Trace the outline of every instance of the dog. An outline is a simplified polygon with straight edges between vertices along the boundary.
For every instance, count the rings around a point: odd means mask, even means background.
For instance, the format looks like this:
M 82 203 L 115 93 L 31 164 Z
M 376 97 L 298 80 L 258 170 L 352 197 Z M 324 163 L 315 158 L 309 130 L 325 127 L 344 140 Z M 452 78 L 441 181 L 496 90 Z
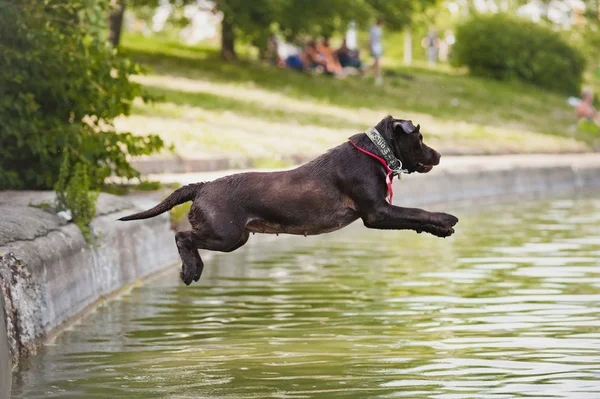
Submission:
M 186 285 L 200 279 L 204 266 L 198 250 L 202 249 L 229 253 L 243 246 L 251 233 L 314 235 L 336 231 L 361 218 L 366 228 L 426 232 L 439 237 L 447 237 L 453 234 L 458 219 L 453 215 L 391 205 L 391 185 L 392 173 L 426 173 L 439 163 L 441 154 L 424 144 L 419 125 L 415 127 L 411 121 L 398 119 L 388 116 L 371 129 L 369 134 L 361 133 L 352 136 L 349 140 L 311 161 L 292 170 L 273 172 L 256 172 L 233 174 L 213 181 L 190 184 L 176 190 L 154 208 L 118 219 L 124 221 L 151 218 L 168 211 L 178 204 L 193 201 L 188 216 L 192 231 L 176 232 L 175 239 L 182 262 L 181 278 Z M 392 171 L 389 164 L 395 162 L 401 166 Z

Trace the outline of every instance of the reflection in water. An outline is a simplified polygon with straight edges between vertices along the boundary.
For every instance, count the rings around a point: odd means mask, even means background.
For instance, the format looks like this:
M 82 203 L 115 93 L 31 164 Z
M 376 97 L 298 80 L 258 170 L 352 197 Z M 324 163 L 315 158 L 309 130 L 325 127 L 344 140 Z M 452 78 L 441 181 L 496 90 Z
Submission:
M 600 199 L 584 199 L 497 206 L 484 213 L 462 215 L 457 235 L 447 240 L 407 232 L 371 231 L 357 225 L 337 233 L 311 238 L 274 239 L 271 246 L 252 247 L 214 258 L 207 265 L 201 283 L 186 288 L 177 279 L 176 271 L 138 288 L 103 307 L 61 335 L 24 369 L 13 374 L 13 398 L 71 397 L 86 398 L 126 397 L 131 398 L 396 398 L 401 397 L 478 398 L 549 397 L 600 398 Z

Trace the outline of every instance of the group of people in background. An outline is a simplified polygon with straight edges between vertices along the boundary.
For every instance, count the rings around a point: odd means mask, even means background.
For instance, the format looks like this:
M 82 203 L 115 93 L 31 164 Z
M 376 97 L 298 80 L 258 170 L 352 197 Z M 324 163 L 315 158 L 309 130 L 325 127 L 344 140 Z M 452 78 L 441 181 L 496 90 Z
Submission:
M 357 43 L 357 34 L 355 24 L 351 23 L 339 49 L 332 49 L 329 37 L 324 37 L 318 42 L 314 40 L 307 40 L 301 48 L 277 39 L 274 35 L 269 38 L 268 59 L 277 66 L 302 71 L 314 71 L 341 78 L 350 75 L 359 75 L 364 76 L 368 72 L 372 72 L 377 85 L 382 85 L 381 58 L 384 52 L 383 43 L 383 20 L 378 18 L 369 30 L 369 51 L 373 61 L 372 65 L 367 66 L 362 62 Z M 451 31 L 447 31 L 442 39 L 438 38 L 436 28 L 431 28 L 426 36 L 422 39 L 421 44 L 425 52 L 429 64 L 436 64 L 438 60 L 444 62 L 448 61 L 455 38 Z M 568 102 L 576 108 L 578 120 L 582 123 L 600 126 L 600 113 L 593 107 L 594 97 L 591 89 L 584 89 L 581 98 L 570 98 Z
M 360 52 L 358 48 L 356 30 L 352 23 L 339 49 L 332 49 L 329 37 L 324 37 L 319 41 L 307 39 L 301 47 L 279 40 L 274 36 L 269 37 L 266 59 L 273 64 L 283 68 L 288 68 L 300 71 L 315 71 L 341 78 L 350 75 L 363 75 L 372 69 L 377 84 L 381 84 L 381 76 L 380 59 L 383 53 L 382 32 L 383 21 L 379 18 L 370 30 L 369 48 L 374 61 L 370 67 L 366 67 L 361 60 Z
M 283 68 L 288 68 L 300 71 L 315 71 L 341 78 L 350 75 L 363 75 L 372 71 L 376 84 L 382 84 L 382 77 L 380 61 L 384 51 L 383 46 L 383 19 L 378 18 L 369 30 L 369 51 L 373 61 L 371 65 L 367 66 L 361 60 L 360 54 L 357 43 L 357 34 L 355 25 L 352 21 L 341 46 L 337 49 L 332 49 L 329 37 L 323 37 L 318 41 L 310 39 L 298 46 L 280 40 L 273 34 L 269 39 L 266 59 L 273 64 Z M 438 39 L 436 29 L 431 29 L 428 35 L 423 39 L 422 44 L 425 49 L 429 63 L 434 64 L 439 60 L 446 61 L 449 56 L 450 49 L 454 42 L 454 37 L 451 32 L 447 32 L 442 40 Z

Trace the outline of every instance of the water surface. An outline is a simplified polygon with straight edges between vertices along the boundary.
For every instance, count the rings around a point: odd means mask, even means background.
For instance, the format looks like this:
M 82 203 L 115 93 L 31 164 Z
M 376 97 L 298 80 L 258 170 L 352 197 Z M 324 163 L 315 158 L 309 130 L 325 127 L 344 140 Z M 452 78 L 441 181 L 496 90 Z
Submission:
M 70 397 L 75 398 L 468 398 L 600 398 L 600 197 L 490 206 L 486 211 L 461 211 L 457 234 L 448 240 L 407 232 L 365 230 L 359 223 L 337 233 L 310 238 L 296 237 L 275 239 L 269 244 L 215 257 L 207 263 L 202 281 L 187 288 L 178 281 L 176 269 L 135 289 L 104 306 L 58 336 L 21 370 L 13 373 L 12 398 Z

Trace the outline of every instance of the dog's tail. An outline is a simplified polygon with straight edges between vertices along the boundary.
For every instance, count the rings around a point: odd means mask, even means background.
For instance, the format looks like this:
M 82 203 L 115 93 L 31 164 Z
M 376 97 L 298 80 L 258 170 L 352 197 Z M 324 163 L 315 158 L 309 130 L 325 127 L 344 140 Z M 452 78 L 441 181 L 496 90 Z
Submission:
M 193 200 L 197 194 L 199 189 L 205 183 L 194 183 L 181 187 L 173 192 L 163 201 L 151 209 L 128 216 L 123 217 L 118 220 L 122 221 L 126 221 L 151 218 L 168 211 L 177 205 Z

